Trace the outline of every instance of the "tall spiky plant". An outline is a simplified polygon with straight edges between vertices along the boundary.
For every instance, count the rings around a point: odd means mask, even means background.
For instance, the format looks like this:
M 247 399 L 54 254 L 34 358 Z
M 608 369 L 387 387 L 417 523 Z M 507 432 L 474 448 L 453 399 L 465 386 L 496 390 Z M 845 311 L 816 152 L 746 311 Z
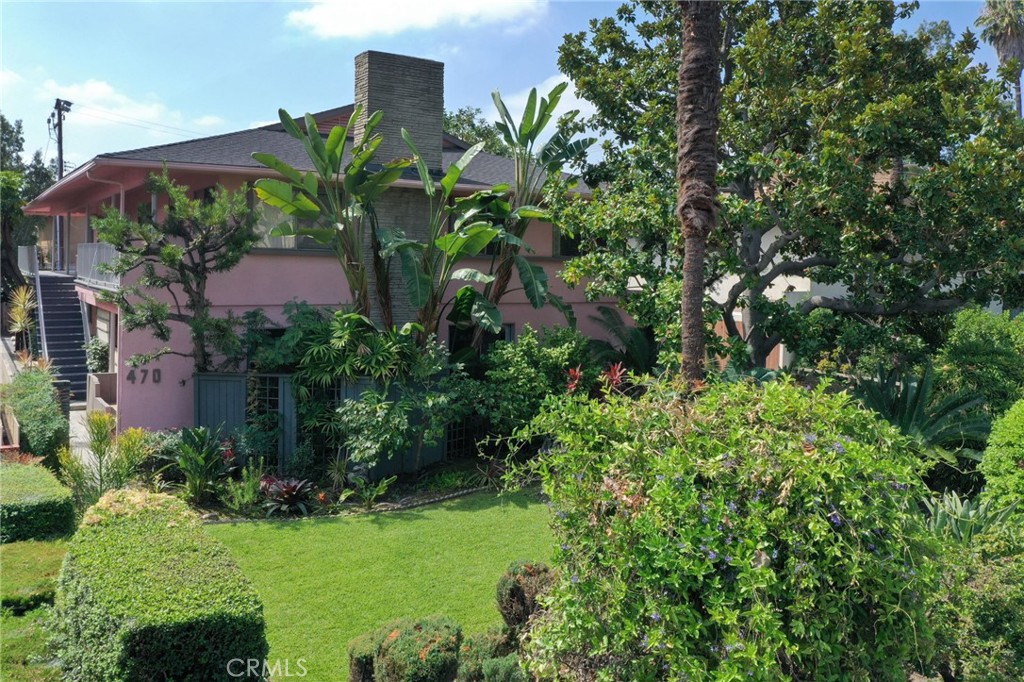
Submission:
M 986 0 L 983 10 L 975 24 L 981 29 L 981 37 L 993 46 L 1002 67 L 1008 70 L 1014 86 L 1015 104 L 1018 115 L 1024 117 L 1024 108 L 1022 108 L 1022 73 L 1024 73 L 1024 0 Z

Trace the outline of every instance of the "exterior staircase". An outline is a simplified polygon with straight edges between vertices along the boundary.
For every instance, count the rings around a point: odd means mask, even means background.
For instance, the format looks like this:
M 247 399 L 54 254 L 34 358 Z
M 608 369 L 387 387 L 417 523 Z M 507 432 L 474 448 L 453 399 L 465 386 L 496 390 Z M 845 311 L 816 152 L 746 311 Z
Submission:
M 49 359 L 55 367 L 59 378 L 69 380 L 72 401 L 84 401 L 86 397 L 86 356 L 84 346 L 85 341 L 82 315 L 79 300 L 75 290 L 74 277 L 53 272 L 39 272 L 40 290 L 38 294 L 41 304 Z

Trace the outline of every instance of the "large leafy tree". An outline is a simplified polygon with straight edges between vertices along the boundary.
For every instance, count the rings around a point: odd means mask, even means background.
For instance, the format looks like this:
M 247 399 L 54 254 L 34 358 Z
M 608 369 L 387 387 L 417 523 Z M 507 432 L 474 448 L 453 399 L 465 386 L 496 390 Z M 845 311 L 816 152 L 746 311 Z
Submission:
M 976 23 L 981 29 L 981 37 L 994 46 L 1001 66 L 1005 69 L 1014 87 L 1015 104 L 1018 115 L 1024 117 L 1024 108 L 1022 108 L 1022 87 L 1021 80 L 1024 69 L 1024 0 L 986 0 L 982 13 Z
M 684 377 L 692 381 L 702 379 L 705 355 L 703 307 L 706 242 L 715 226 L 718 210 L 716 182 L 720 92 L 719 61 L 721 35 L 720 2 L 691 0 L 679 3 L 682 20 L 682 45 L 679 68 L 676 112 L 678 205 L 676 209 L 681 224 L 684 247 L 683 262 L 683 288 L 681 312 L 682 330 L 682 367 Z
M 721 225 L 709 242 L 706 304 L 733 338 L 743 339 L 755 363 L 762 366 L 776 343 L 799 339 L 809 312 L 820 309 L 871 322 L 951 312 L 969 302 L 1000 298 L 1010 306 L 1022 300 L 1024 253 L 1019 226 L 1024 225 L 1024 127 L 1001 99 L 1001 85 L 970 64 L 977 43 L 969 33 L 957 41 L 895 32 L 894 21 L 911 14 L 912 6 L 824 1 L 812 3 L 727 3 L 724 8 L 721 125 L 719 133 Z M 589 31 L 565 37 L 558 64 L 598 111 L 588 123 L 607 134 L 604 160 L 586 169 L 588 183 L 605 182 L 590 202 L 568 201 L 558 208 L 562 225 L 586 238 L 590 253 L 569 266 L 569 280 L 591 277 L 593 292 L 618 295 L 636 319 L 658 325 L 665 336 L 678 322 L 679 281 L 674 255 L 681 246 L 675 221 L 673 111 L 680 31 L 678 14 L 665 4 L 624 4 L 613 17 L 593 21 Z M 828 287 L 812 296 L 787 301 L 785 294 L 806 279 Z
M 22 208 L 24 204 L 37 196 L 54 182 L 55 177 L 52 168 L 43 161 L 41 152 L 37 150 L 29 164 L 25 164 L 21 156 L 24 149 L 23 125 L 20 120 L 11 122 L 0 113 L 0 170 L 3 174 L 3 186 L 0 195 L 3 210 L 0 222 L 0 270 L 2 274 L 2 289 L 6 292 L 25 283 L 18 268 L 16 246 L 35 243 L 44 218 L 24 216 Z
M 147 190 L 168 199 L 161 221 L 141 207 L 137 219 L 112 211 L 94 223 L 99 240 L 115 246 L 119 254 L 111 266 L 112 271 L 124 279 L 120 288 L 108 296 L 118 305 L 126 331 L 148 328 L 157 339 L 167 342 L 172 334 L 171 322 L 187 325 L 193 346 L 189 352 L 165 348 L 131 358 L 130 362 L 141 363 L 168 354 L 192 357 L 196 373 L 229 366 L 238 361 L 239 344 L 237 334 L 241 321 L 233 316 L 217 317 L 213 313 L 208 291 L 209 279 L 213 274 L 233 269 L 260 239 L 255 214 L 249 209 L 245 192 L 229 192 L 218 187 L 208 199 L 194 199 L 190 189 L 171 180 L 165 171 L 163 175 L 150 177 Z
M 479 107 L 465 106 L 453 111 L 445 111 L 443 121 L 444 131 L 472 144 L 483 143 L 483 151 L 511 158 L 512 149 L 505 141 L 494 123 L 485 119 Z

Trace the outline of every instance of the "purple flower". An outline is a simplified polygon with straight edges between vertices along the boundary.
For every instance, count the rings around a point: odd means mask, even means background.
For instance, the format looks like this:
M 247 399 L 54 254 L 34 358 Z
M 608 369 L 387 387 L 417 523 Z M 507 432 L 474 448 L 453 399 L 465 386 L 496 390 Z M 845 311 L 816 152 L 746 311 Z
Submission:
M 569 545 L 565 543 L 562 543 L 560 546 L 562 551 L 568 551 L 569 549 Z
M 655 612 L 651 614 L 651 619 L 656 622 L 661 622 L 662 618 L 661 614 L 659 612 Z
M 737 505 L 733 502 L 731 501 L 727 503 L 727 508 L 732 512 L 736 512 L 737 510 Z
M 846 454 L 846 449 L 841 443 L 837 442 L 832 445 L 832 450 L 839 454 Z
M 733 558 L 729 555 L 726 555 L 723 557 L 723 561 L 728 564 L 731 563 L 732 559 Z
M 804 435 L 804 441 L 809 444 L 812 444 L 816 442 L 817 438 L 818 437 L 814 434 L 809 433 Z
M 705 516 L 702 516 L 701 521 L 702 524 L 708 524 L 709 522 L 709 517 Z
M 575 475 L 575 479 L 578 481 L 582 481 L 584 477 L 583 473 L 578 473 L 576 474 Z
M 664 475 L 660 475 L 660 474 L 656 476 L 656 480 L 659 481 L 664 481 L 665 477 Z
M 708 553 L 708 557 L 713 561 L 717 559 L 717 552 L 714 550 L 710 550 Z
M 834 511 L 829 514 L 829 519 L 834 526 L 838 527 L 842 526 L 843 522 L 838 512 Z
M 574 574 L 573 574 L 570 579 L 572 584 L 577 584 L 579 583 L 579 579 L 578 575 Z

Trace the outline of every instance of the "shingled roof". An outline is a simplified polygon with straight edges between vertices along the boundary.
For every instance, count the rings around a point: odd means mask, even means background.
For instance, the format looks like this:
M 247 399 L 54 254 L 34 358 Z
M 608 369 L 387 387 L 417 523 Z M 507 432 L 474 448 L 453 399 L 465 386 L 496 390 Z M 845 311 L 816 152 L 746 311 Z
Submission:
M 123 161 L 192 164 L 245 169 L 265 169 L 250 156 L 255 152 L 269 153 L 301 171 L 314 171 L 301 142 L 286 133 L 279 122 L 267 126 L 179 142 L 98 155 L 96 159 L 114 159 Z M 459 184 L 485 186 L 514 182 L 514 162 L 508 158 L 480 151 L 466 170 Z M 314 114 L 321 132 L 325 134 L 331 125 L 344 124 L 352 113 L 353 106 L 349 105 Z M 443 148 L 444 168 L 457 161 L 471 145 L 445 132 Z M 581 182 L 578 190 L 587 191 Z

